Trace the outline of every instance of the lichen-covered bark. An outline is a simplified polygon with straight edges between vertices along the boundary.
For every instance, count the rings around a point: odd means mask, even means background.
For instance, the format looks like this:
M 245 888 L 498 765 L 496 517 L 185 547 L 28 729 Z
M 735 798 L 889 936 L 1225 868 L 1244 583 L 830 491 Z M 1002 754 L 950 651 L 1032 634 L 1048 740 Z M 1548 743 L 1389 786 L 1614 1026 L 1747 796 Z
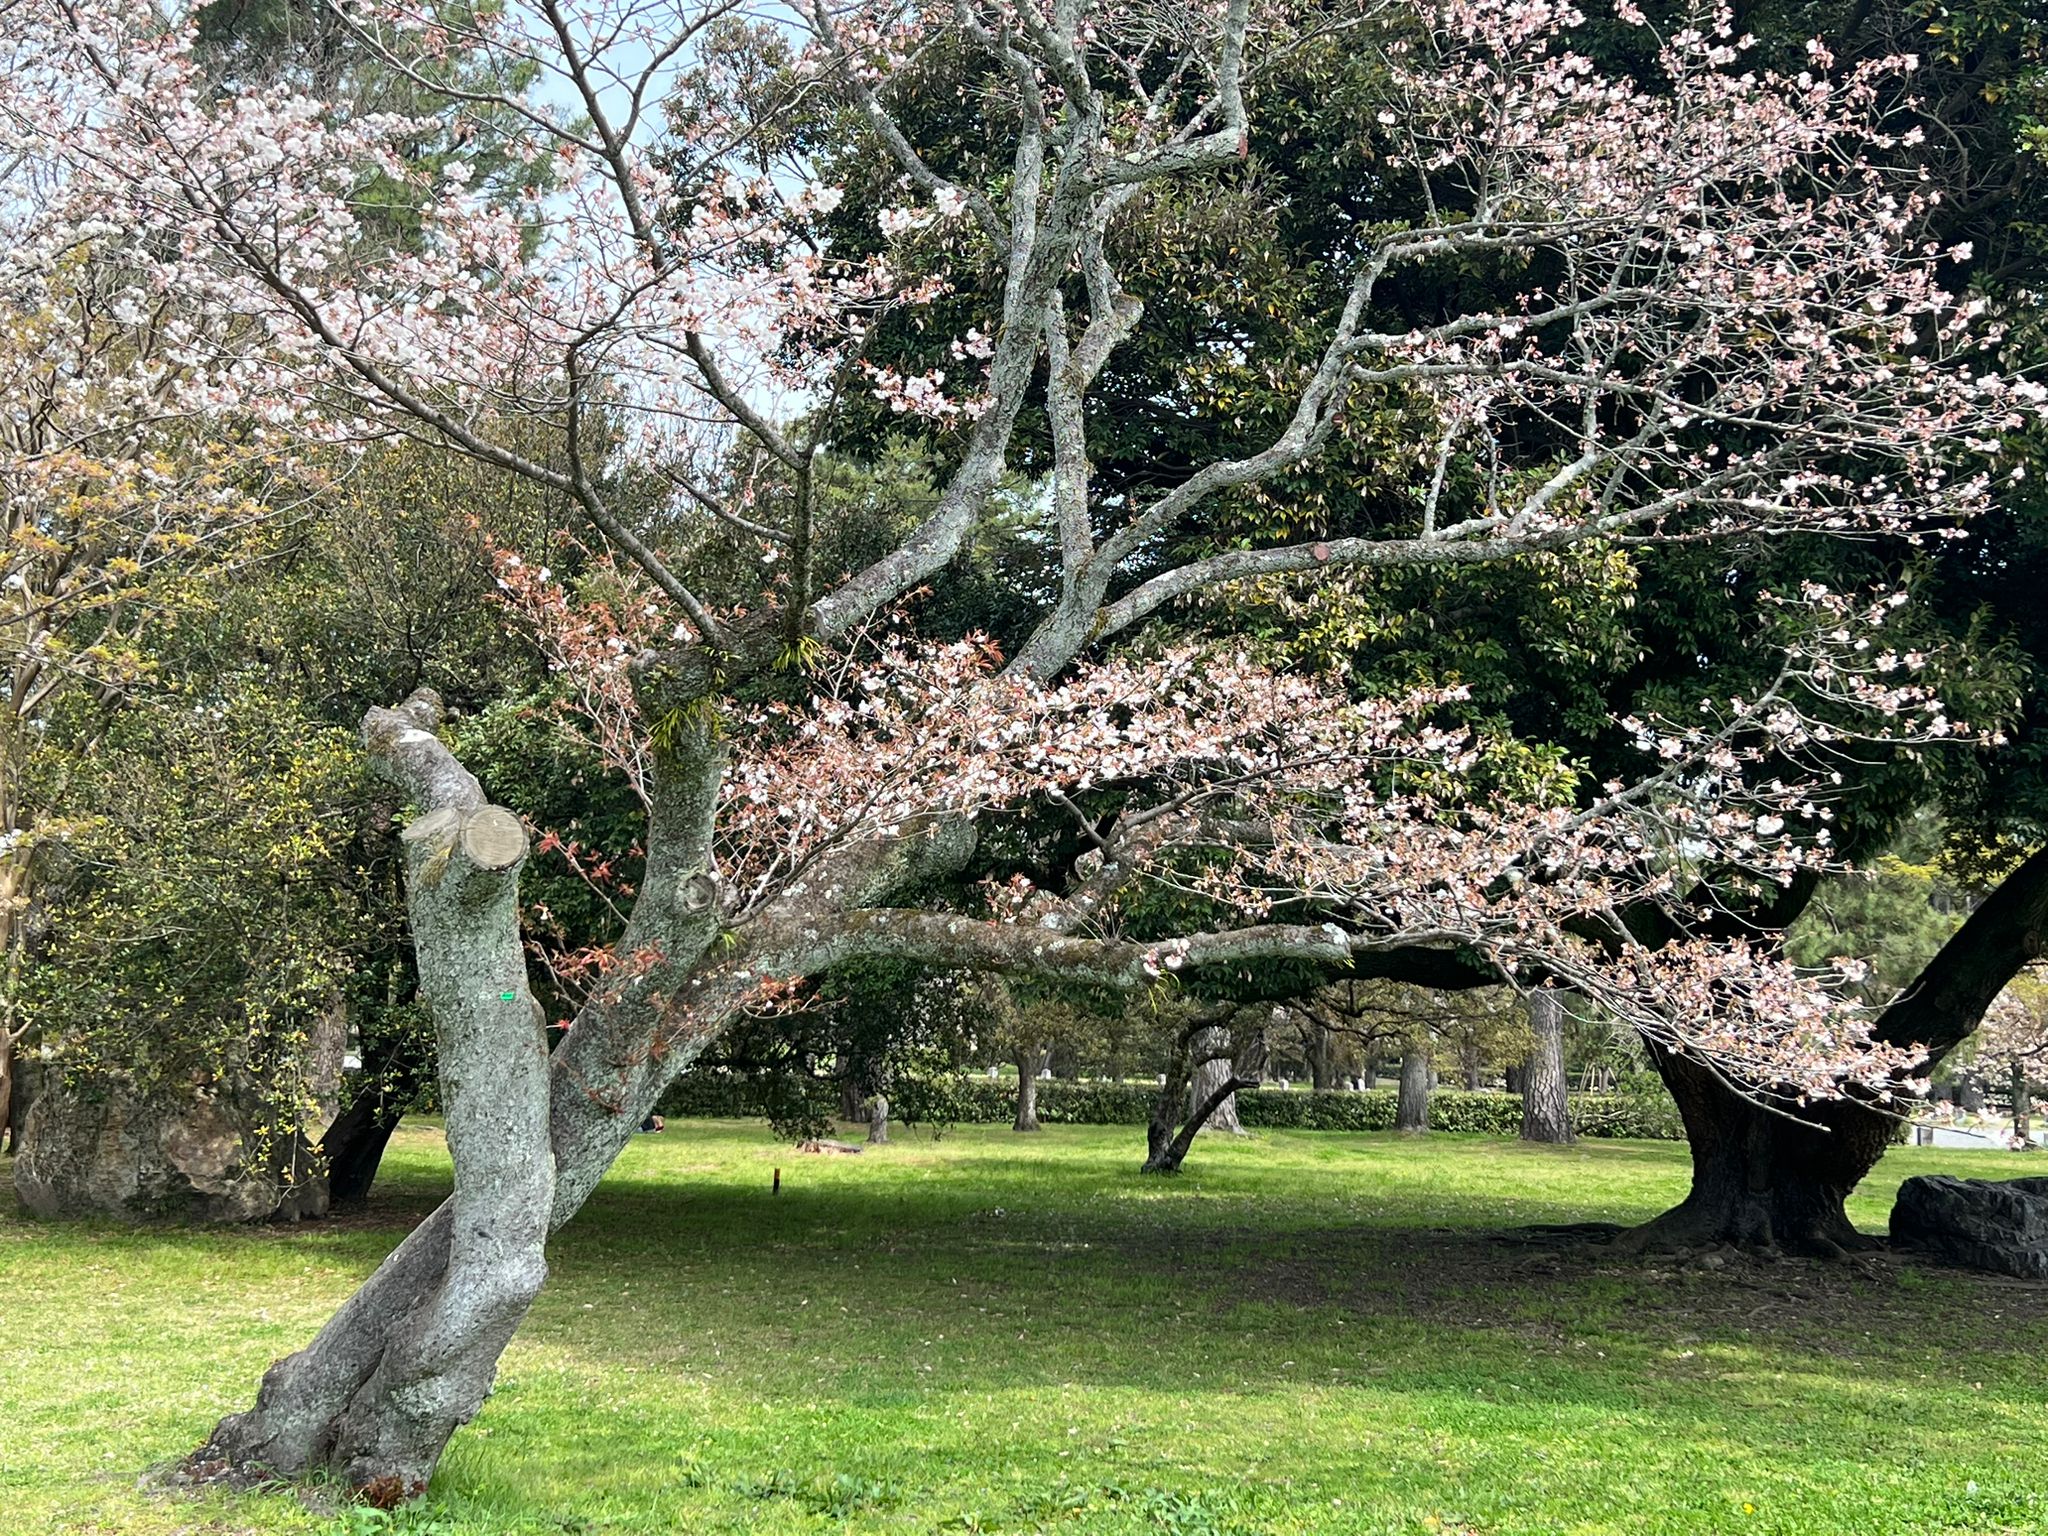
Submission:
M 200 1462 L 294 1473 L 329 1465 L 374 1502 L 391 1505 L 422 1491 L 450 1434 L 482 1406 L 502 1352 L 545 1278 L 544 1245 L 554 1193 L 554 1162 L 546 1153 L 551 1073 L 540 1011 L 528 989 L 518 918 L 518 878 L 528 841 L 516 816 L 485 801 L 481 788 L 434 736 L 440 701 L 424 691 L 394 710 L 373 710 L 364 721 L 364 740 L 374 765 L 423 809 L 405 831 L 408 902 L 423 997 L 435 1028 L 442 1102 L 455 1188 L 441 1215 L 410 1237 L 305 1352 L 272 1368 L 254 1409 L 221 1422 Z

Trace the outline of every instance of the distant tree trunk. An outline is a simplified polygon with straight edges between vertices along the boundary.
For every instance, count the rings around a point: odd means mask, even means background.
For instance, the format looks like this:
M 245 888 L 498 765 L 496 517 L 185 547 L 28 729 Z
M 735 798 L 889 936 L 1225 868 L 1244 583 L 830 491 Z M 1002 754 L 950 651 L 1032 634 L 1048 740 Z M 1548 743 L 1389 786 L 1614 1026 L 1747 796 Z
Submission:
M 1525 1141 L 1565 1145 L 1574 1139 L 1570 1124 L 1569 1105 L 1563 1055 L 1563 1000 L 1555 989 L 1543 988 L 1531 994 L 1528 1001 L 1529 1024 L 1535 1040 L 1523 1073 L 1523 1115 L 1520 1136 Z
M 1213 1122 L 1220 1105 L 1241 1089 L 1255 1086 L 1265 1053 L 1263 1035 L 1256 1035 L 1243 1047 L 1234 1063 L 1222 1057 L 1226 1069 L 1204 1097 L 1194 1098 L 1190 1087 L 1204 1055 L 1229 1043 L 1221 1021 L 1228 1018 L 1228 1010 L 1211 1015 L 1212 1022 L 1198 1020 L 1182 1031 L 1160 1083 L 1147 1128 L 1147 1157 L 1140 1171 L 1172 1174 L 1179 1170 L 1199 1130 Z M 1185 1120 L 1177 1133 L 1173 1124 L 1185 1113 Z
M 1422 1133 L 1428 1131 L 1429 1063 L 1427 1052 L 1411 1045 L 1402 1056 L 1395 1129 L 1410 1133 Z
M 402 1109 L 385 1095 L 365 1093 L 349 1105 L 325 1132 L 321 1145 L 329 1170 L 330 1202 L 335 1205 L 355 1205 L 367 1199 L 392 1134 L 402 1118 Z
M 1326 1091 L 1330 1085 L 1330 1072 L 1325 1041 L 1327 1033 L 1312 1022 L 1308 1025 L 1304 1041 L 1306 1063 L 1308 1067 L 1312 1091 Z
M 1466 1091 L 1476 1092 L 1482 1089 L 1483 1060 L 1477 1040 L 1466 1040 L 1461 1051 L 1461 1064 L 1463 1069 Z
M 22 824 L 22 806 L 0 786 L 0 832 L 5 832 L 13 850 L 0 861 L 0 963 L 5 965 L 7 982 L 4 999 L 0 999 L 0 1144 L 16 1156 L 21 1152 L 18 1128 L 26 1105 L 17 1106 L 16 1043 L 27 1027 L 17 1022 L 14 1005 L 26 943 L 24 913 L 29 901 L 29 860 L 25 850 L 30 845 L 15 837 Z
M 1018 1053 L 1016 1063 L 1019 1075 L 1016 1118 L 1012 1129 L 1019 1132 L 1038 1132 L 1041 1128 L 1037 1115 L 1037 1073 L 1042 1052 L 1034 1045 Z
M 889 1118 L 889 1105 L 885 1095 L 877 1094 L 867 1103 L 867 1116 L 868 1130 L 866 1139 L 869 1145 L 887 1144 L 889 1140 L 888 1128 Z
M 1362 1080 L 1367 1091 L 1377 1090 L 1380 1065 L 1379 1054 L 1375 1051 L 1366 1057 L 1363 1068 Z
M 1199 1029 L 1193 1039 L 1194 1061 L 1188 1108 L 1197 1130 L 1205 1128 L 1233 1135 L 1245 1135 L 1238 1113 L 1234 1087 L 1224 1087 L 1234 1081 L 1233 1063 L 1227 1053 L 1231 1043 L 1228 1029 L 1220 1024 Z M 1201 1110 L 1204 1104 L 1211 1105 L 1204 1115 Z
M 410 1039 L 389 1040 L 378 1058 L 364 1063 L 364 1076 L 378 1086 L 362 1090 L 324 1132 L 320 1149 L 328 1165 L 330 1203 L 337 1205 L 357 1204 L 367 1199 L 391 1137 L 421 1087 L 429 1064 L 425 1053 Z
M 2025 1063 L 2016 1061 L 2011 1065 L 2010 1084 L 2014 1138 L 2024 1146 L 2031 1141 L 2031 1112 L 2028 1077 Z

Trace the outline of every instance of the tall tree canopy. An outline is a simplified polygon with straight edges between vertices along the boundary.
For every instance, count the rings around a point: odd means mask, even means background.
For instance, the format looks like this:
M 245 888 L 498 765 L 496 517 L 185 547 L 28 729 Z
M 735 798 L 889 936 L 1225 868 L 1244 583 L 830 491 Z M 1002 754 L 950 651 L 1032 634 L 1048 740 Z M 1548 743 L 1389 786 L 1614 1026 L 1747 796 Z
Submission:
M 1661 30 L 1622 7 L 1654 85 L 1577 50 L 1569 7 L 1473 0 L 1390 7 L 977 5 L 929 15 L 814 4 L 791 75 L 858 126 L 858 175 L 805 180 L 721 55 L 720 9 L 548 1 L 478 12 L 346 6 L 332 22 L 441 110 L 381 112 L 291 71 L 222 86 L 189 31 L 134 0 L 17 0 L 0 97 L 0 151 L 35 162 L 37 195 L 11 206 L 0 277 L 35 309 L 66 262 L 98 263 L 117 314 L 163 313 L 163 344 L 108 396 L 239 429 L 282 453 L 404 435 L 540 488 L 574 511 L 611 594 L 601 611 L 540 569 L 514 581 L 601 746 L 642 769 L 648 833 L 632 912 L 553 1056 L 520 938 L 518 888 L 530 838 L 441 737 L 442 699 L 425 688 L 363 717 L 365 752 L 412 814 L 403 834 L 413 946 L 436 1037 L 456 1192 L 194 1462 L 209 1470 L 334 1468 L 376 1499 L 410 1497 L 482 1397 L 545 1272 L 546 1234 L 572 1215 L 665 1085 L 736 1021 L 800 1001 L 806 979 L 851 961 L 903 961 L 1120 988 L 1228 983 L 1271 963 L 1426 980 L 1473 965 L 1517 985 L 1568 984 L 1716 1083 L 1802 1105 L 1892 1093 L 1917 1058 L 1910 1039 L 1872 1040 L 1840 995 L 1717 919 L 1829 867 L 1840 753 L 1981 738 L 1939 695 L 1896 596 L 1790 581 L 1759 606 L 1770 663 L 1739 693 L 1700 691 L 1621 721 L 1634 765 L 1608 779 L 1496 774 L 1440 683 L 1365 697 L 1252 656 L 1226 623 L 1167 641 L 1163 616 L 1254 579 L 1447 570 L 1685 545 L 1852 535 L 1929 539 L 1985 504 L 2002 438 L 2038 417 L 2045 391 L 2000 370 L 1992 316 L 1943 287 L 1955 255 L 1925 238 L 1926 191 L 1890 167 L 1905 138 L 1888 61 L 1754 68 L 1726 16 Z M 1151 210 L 1220 189 L 1250 230 L 1281 228 L 1283 207 L 1244 173 L 1261 110 L 1361 172 L 1348 216 L 1260 327 L 1232 325 L 1201 264 L 1140 240 Z M 824 518 L 847 401 L 934 426 L 927 497 L 857 546 Z M 1005 591 L 1004 636 L 918 631 L 912 596 L 1002 530 L 1045 551 L 1042 582 Z M 1399 479 L 1370 487 L 1383 514 L 1325 532 L 1270 509 L 1324 456 L 1373 447 Z M 1261 85 L 1332 37 L 1363 63 L 1342 119 L 1261 99 Z M 992 129 L 954 158 L 927 157 L 898 114 L 944 66 Z M 1120 393 L 1166 360 L 1210 431 L 1170 431 L 1178 397 Z M 1053 808 L 1059 846 L 1006 857 L 1002 819 Z M 945 336 L 943 360 L 886 343 L 919 315 Z M 478 166 L 545 164 L 554 179 L 506 194 Z M 447 52 L 486 60 L 478 87 L 437 70 Z M 831 220 L 872 212 L 872 241 L 837 240 Z M 954 324 L 949 293 L 986 296 Z M 840 183 L 893 188 L 880 208 Z

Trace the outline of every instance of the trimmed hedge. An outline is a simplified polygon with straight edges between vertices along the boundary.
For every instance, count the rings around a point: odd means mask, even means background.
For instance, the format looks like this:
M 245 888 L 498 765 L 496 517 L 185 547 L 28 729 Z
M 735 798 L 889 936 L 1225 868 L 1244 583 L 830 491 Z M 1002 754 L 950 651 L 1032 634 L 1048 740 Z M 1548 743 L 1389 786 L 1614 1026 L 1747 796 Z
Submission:
M 1364 1132 L 1392 1129 L 1397 1096 L 1395 1089 L 1322 1093 L 1269 1088 L 1245 1091 L 1238 1096 L 1240 1120 L 1248 1127 Z M 1156 1090 L 1143 1084 L 1046 1080 L 1038 1085 L 1037 1114 L 1045 1124 L 1144 1125 L 1148 1120 Z M 1573 1128 L 1582 1136 L 1671 1140 L 1685 1139 L 1676 1108 L 1667 1097 L 1620 1094 L 1571 1094 L 1570 1101 Z M 669 1088 L 659 1107 L 665 1117 L 754 1118 L 764 1114 L 765 1098 L 759 1082 L 720 1072 L 688 1073 Z M 1519 1133 L 1523 1106 L 1518 1095 L 1441 1088 L 1430 1095 L 1431 1129 L 1512 1137 Z M 1011 1122 L 1015 1112 L 1015 1080 L 975 1077 L 933 1086 L 932 1098 L 946 1105 L 953 1123 L 994 1124 Z

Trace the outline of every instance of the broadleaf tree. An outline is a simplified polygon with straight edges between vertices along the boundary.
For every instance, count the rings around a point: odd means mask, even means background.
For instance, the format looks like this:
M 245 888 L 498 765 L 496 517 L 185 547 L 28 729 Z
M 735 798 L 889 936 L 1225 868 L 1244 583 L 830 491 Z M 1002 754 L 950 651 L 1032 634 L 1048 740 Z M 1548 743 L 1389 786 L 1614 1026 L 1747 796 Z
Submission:
M 470 14 L 351 3 L 335 19 L 400 71 L 439 48 L 506 56 L 473 121 L 502 162 L 554 167 L 521 207 L 473 190 L 460 155 L 416 166 L 407 148 L 447 120 L 369 111 L 283 76 L 217 91 L 180 25 L 138 0 L 14 0 L 0 96 L 0 151 L 39 155 L 56 187 L 0 258 L 13 274 L 89 240 L 120 252 L 137 295 L 175 293 L 219 322 L 177 334 L 179 408 L 333 444 L 402 433 L 548 488 L 609 546 L 661 620 L 641 651 L 604 664 L 647 749 L 645 874 L 623 936 L 552 1057 L 518 936 L 517 882 L 529 838 L 439 736 L 440 702 L 424 690 L 364 718 L 365 752 L 415 812 L 404 833 L 415 950 L 436 1033 L 455 1193 L 189 1463 L 195 1476 L 335 1470 L 379 1503 L 416 1495 L 455 1428 L 474 1414 L 545 1272 L 546 1235 L 575 1213 L 661 1090 L 737 1018 L 801 1003 L 804 979 L 859 958 L 1138 989 L 1286 964 L 1427 978 L 1475 956 L 1504 981 L 1566 985 L 1722 1081 L 1801 1104 L 1894 1092 L 1916 1063 L 1812 975 L 1700 919 L 1729 896 L 1779 888 L 1829 864 L 1830 756 L 1858 737 L 1915 747 L 1969 736 L 1890 637 L 1893 602 L 1806 585 L 1782 593 L 1781 664 L 1762 688 L 1631 724 L 1643 770 L 1572 797 L 1487 789 L 1443 689 L 1363 701 L 1216 647 L 1147 645 L 1144 622 L 1186 598 L 1260 575 L 1475 564 L 1592 547 L 1838 532 L 1933 536 L 1983 503 L 2000 437 L 2040 407 L 2041 391 L 1998 371 L 1981 309 L 1952 302 L 1918 230 L 1918 190 L 1888 173 L 1887 64 L 1754 70 L 1722 16 L 1651 38 L 1663 89 L 1651 94 L 1571 51 L 1568 7 L 1473 0 L 1324 11 L 1242 1 L 1121 10 L 989 0 L 935 13 L 812 5 L 796 67 L 817 97 L 864 124 L 903 201 L 874 211 L 880 251 L 840 257 L 818 231 L 839 190 L 761 167 L 758 117 L 712 98 L 669 112 L 725 8 L 543 0 Z M 1385 60 L 1382 106 L 1416 213 L 1360 220 L 1327 256 L 1336 280 L 1280 352 L 1272 429 L 1145 488 L 1098 488 L 1087 455 L 1095 383 L 1147 314 L 1113 236 L 1149 195 L 1232 178 L 1250 142 L 1246 81 L 1305 37 L 1335 30 Z M 1211 545 L 1194 535 L 1219 496 L 1278 482 L 1385 390 L 1418 399 L 1412 516 L 1369 535 Z M 926 514 L 862 564 L 834 570 L 817 519 L 836 400 L 858 393 L 949 429 Z M 1011 454 L 1028 403 L 1047 423 L 1038 533 L 1056 570 L 1016 644 L 919 636 L 903 607 L 1017 502 Z M 1000 163 L 970 181 L 935 170 L 891 117 L 892 85 L 929 49 L 972 55 Z M 954 256 L 920 236 L 944 224 L 999 275 L 996 323 L 951 338 L 951 367 L 906 371 L 864 350 L 875 324 L 942 295 Z M 1073 858 L 1049 879 L 994 871 L 949 898 L 988 818 L 1016 806 L 1055 807 L 1074 820 Z M 1522 278 L 1419 321 L 1381 308 L 1389 278 L 1469 262 Z M 1127 893 L 1178 889 L 1203 921 L 1164 935 L 1124 925 Z M 713 598 L 692 561 L 713 537 L 749 555 L 753 591 Z M 355 192 L 402 186 L 421 237 L 397 247 Z M 1535 465 L 1485 451 L 1515 432 L 1556 443 Z M 1642 913 L 1660 913 L 1686 937 L 1642 943 Z

